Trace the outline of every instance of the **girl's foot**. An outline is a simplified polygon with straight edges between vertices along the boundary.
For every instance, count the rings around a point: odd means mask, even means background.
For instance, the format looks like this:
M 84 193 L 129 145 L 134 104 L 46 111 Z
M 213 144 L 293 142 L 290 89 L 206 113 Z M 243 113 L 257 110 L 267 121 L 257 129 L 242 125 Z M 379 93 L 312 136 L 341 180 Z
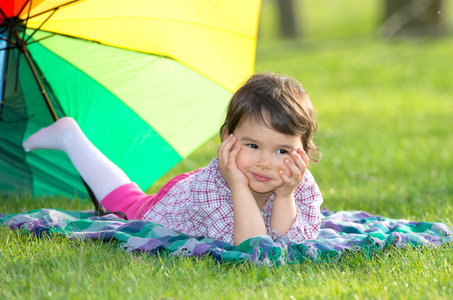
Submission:
M 71 138 L 74 131 L 78 129 L 78 125 L 75 120 L 69 117 L 64 117 L 47 127 L 41 129 L 37 132 L 31 135 L 27 140 L 23 142 L 23 146 L 26 152 L 38 149 L 43 149 L 64 150 L 65 145 L 65 141 Z
M 29 151 L 37 149 L 47 149 L 60 150 L 66 153 L 73 164 L 83 179 L 90 187 L 94 193 L 97 199 L 102 199 L 112 191 L 117 188 L 123 185 L 131 182 L 127 175 L 92 144 L 84 134 L 74 119 L 68 117 L 64 117 L 47 127 L 30 136 L 23 144 L 24 150 Z

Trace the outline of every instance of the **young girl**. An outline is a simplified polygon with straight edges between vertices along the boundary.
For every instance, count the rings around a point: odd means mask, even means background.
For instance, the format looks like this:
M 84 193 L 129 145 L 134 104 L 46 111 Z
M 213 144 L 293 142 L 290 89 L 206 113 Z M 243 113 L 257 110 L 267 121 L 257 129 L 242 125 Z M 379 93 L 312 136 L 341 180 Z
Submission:
M 322 197 L 318 187 L 307 167 L 310 159 L 315 160 L 313 155 L 318 149 L 311 140 L 317 128 L 312 104 L 307 94 L 300 84 L 289 77 L 266 73 L 254 75 L 234 94 L 229 104 L 225 121 L 220 130 L 222 142 L 218 151 L 218 156 L 208 166 L 192 172 L 179 175 L 170 181 L 155 195 L 145 195 L 136 184 L 131 182 L 127 175 L 103 155 L 86 137 L 73 119 L 66 117 L 30 136 L 23 145 L 27 151 L 38 149 L 54 149 L 64 151 L 97 197 L 106 210 L 123 212 L 130 219 L 141 219 L 161 224 L 188 235 L 208 237 L 236 245 L 253 236 L 268 235 L 274 239 L 283 237 L 297 242 L 318 237 L 320 226 L 320 208 Z

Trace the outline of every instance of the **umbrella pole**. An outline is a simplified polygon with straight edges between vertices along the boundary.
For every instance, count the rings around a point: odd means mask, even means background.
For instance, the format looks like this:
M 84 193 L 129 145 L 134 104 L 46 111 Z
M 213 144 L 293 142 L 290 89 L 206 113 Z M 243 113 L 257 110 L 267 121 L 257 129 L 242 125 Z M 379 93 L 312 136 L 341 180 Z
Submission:
M 20 47 L 20 49 L 23 52 L 29 66 L 38 85 L 45 102 L 55 122 L 59 119 L 52 105 L 43 85 L 42 84 L 40 79 L 33 64 L 27 48 L 26 45 L 20 37 L 17 31 L 14 31 L 16 41 Z
M 14 36 L 15 34 L 16 41 L 23 53 L 36 81 L 38 85 L 45 102 L 55 122 L 59 119 L 53 107 L 45 89 L 34 66 L 27 48 L 25 43 L 23 39 L 21 39 L 17 31 L 14 31 Z M 102 215 L 104 212 L 92 190 L 91 189 L 82 177 L 80 177 L 87 190 L 87 191 L 90 196 L 95 207 L 95 213 L 98 215 Z

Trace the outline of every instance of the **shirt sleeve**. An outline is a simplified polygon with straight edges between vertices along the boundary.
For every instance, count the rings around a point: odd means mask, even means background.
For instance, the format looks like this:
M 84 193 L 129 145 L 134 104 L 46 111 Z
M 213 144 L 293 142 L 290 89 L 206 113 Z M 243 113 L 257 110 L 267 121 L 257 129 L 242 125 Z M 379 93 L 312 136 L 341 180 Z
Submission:
M 285 238 L 295 242 L 300 242 L 307 240 L 316 239 L 319 233 L 321 224 L 321 218 L 320 207 L 323 201 L 322 195 L 317 184 L 309 171 L 307 170 L 303 181 L 295 191 L 296 213 L 296 218 L 292 226 L 286 234 L 280 234 L 269 228 L 269 234 L 273 240 L 278 239 Z

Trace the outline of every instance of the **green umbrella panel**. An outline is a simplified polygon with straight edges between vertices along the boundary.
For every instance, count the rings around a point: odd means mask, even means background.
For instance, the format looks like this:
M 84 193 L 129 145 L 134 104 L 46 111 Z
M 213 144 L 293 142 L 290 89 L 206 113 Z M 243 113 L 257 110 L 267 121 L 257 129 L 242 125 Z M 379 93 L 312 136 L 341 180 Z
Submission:
M 54 36 L 37 43 L 30 44 L 28 48 L 51 101 L 59 117 L 66 115 L 74 118 L 91 141 L 98 148 L 144 190 L 179 161 L 212 136 L 218 126 L 231 93 L 193 70 L 169 58 L 111 47 L 88 41 L 61 36 Z M 53 194 L 86 197 L 87 193 L 79 177 L 65 154 L 58 151 L 41 150 L 25 153 L 21 146 L 24 139 L 41 128 L 50 125 L 53 120 L 45 105 L 28 67 L 25 63 L 19 64 L 17 90 L 11 83 L 15 81 L 17 52 L 13 51 L 9 58 L 2 115 L 4 120 L 0 122 L 0 189 L 9 191 L 28 190 L 34 195 Z M 36 33 L 33 38 L 40 39 L 42 34 Z

